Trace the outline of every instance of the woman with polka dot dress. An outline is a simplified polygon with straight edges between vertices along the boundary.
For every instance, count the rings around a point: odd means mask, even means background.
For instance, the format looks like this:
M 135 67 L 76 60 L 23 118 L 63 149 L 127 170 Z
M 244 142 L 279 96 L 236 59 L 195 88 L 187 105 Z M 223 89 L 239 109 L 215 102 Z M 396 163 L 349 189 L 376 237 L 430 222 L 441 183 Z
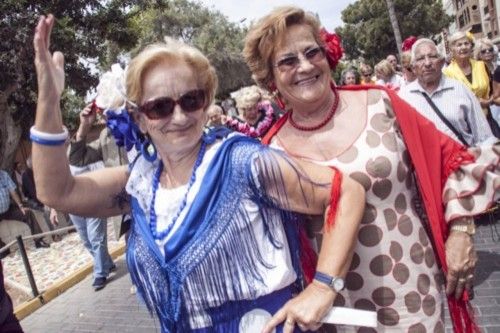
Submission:
M 472 332 L 476 329 L 469 302 L 472 295 L 472 283 L 476 256 L 471 235 L 475 232 L 472 216 L 486 210 L 498 194 L 500 183 L 498 175 L 498 150 L 467 149 L 440 132 L 389 89 L 372 86 L 335 87 L 330 74 L 342 55 L 339 38 L 321 29 L 316 16 L 294 7 L 280 7 L 264 17 L 249 30 L 246 40 L 244 56 L 258 84 L 269 89 L 288 111 L 269 131 L 262 141 L 295 157 L 337 168 L 363 185 L 366 191 L 366 205 L 351 266 L 346 278 L 346 289 L 336 297 L 336 305 L 376 311 L 378 320 L 377 328 L 334 327 L 331 332 L 444 332 L 444 297 L 441 292 L 445 290 L 455 332 Z M 322 221 L 318 220 L 307 233 L 314 236 L 311 244 L 319 248 L 324 230 Z

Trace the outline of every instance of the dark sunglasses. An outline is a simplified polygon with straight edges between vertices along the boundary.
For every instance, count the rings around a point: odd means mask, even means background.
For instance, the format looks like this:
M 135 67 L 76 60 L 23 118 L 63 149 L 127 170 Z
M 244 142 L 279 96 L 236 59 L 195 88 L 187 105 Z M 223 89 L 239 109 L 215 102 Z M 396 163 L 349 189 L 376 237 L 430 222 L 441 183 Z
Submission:
M 204 90 L 192 90 L 182 95 L 176 100 L 169 97 L 162 97 L 149 101 L 138 107 L 138 111 L 145 114 L 148 118 L 153 120 L 165 118 L 171 115 L 176 105 L 178 105 L 186 112 L 193 112 L 202 108 L 205 103 L 205 94 Z
M 300 62 L 298 55 L 294 55 L 292 56 L 288 56 L 284 58 L 277 61 L 275 65 L 281 72 L 292 70 L 299 66 Z M 317 62 L 325 58 L 325 52 L 323 47 L 319 46 L 318 47 L 310 48 L 303 52 L 304 58 L 308 60 L 308 61 L 312 63 Z
M 373 72 L 362 72 L 361 75 L 364 76 L 372 76 L 373 74 Z
M 493 48 L 489 48 L 487 49 L 483 49 L 479 52 L 482 54 L 489 53 L 493 53 L 494 51 L 494 49 Z

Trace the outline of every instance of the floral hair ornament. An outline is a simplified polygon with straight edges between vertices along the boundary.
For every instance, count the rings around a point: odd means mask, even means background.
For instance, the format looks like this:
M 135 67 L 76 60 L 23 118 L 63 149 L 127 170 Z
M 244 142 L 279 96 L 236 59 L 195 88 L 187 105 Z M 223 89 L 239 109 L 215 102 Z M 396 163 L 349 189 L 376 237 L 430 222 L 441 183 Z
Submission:
M 97 107 L 104 110 L 107 119 L 106 124 L 115 139 L 117 145 L 124 148 L 129 151 L 133 148 L 142 153 L 149 161 L 148 157 L 152 160 L 156 159 L 156 154 L 150 151 L 151 144 L 140 130 L 137 124 L 135 123 L 127 109 L 127 103 L 136 108 L 135 104 L 127 100 L 125 92 L 125 70 L 118 64 L 113 64 L 110 71 L 103 74 L 96 89 L 97 96 L 94 102 Z
M 412 47 L 417 40 L 417 37 L 413 36 L 409 36 L 409 37 L 405 39 L 402 43 L 402 51 L 404 52 L 411 51 Z
M 329 33 L 324 27 L 320 31 L 320 36 L 324 44 L 324 46 L 326 52 L 326 56 L 331 69 L 334 70 L 339 62 L 343 55 L 343 49 L 341 45 L 341 40 L 339 36 L 334 33 Z

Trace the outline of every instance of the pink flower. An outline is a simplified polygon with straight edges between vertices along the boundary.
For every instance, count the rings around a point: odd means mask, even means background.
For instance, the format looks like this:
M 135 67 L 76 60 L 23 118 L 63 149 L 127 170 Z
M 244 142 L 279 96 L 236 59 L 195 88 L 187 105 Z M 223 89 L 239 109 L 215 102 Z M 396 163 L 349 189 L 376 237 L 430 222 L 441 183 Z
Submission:
M 322 28 L 320 31 L 320 36 L 324 43 L 324 45 L 328 62 L 332 70 L 335 69 L 339 61 L 342 57 L 344 52 L 341 43 L 341 39 L 337 34 L 333 33 L 329 33 L 326 29 Z

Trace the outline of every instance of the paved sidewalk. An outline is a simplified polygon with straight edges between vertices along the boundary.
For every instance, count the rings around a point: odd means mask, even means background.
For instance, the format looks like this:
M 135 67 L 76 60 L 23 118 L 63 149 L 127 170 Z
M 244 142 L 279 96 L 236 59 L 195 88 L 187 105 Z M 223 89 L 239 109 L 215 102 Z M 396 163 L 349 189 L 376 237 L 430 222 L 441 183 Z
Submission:
M 92 279 L 88 277 L 23 320 L 21 324 L 27 333 L 66 332 L 104 332 L 108 333 L 141 332 L 159 332 L 158 322 L 151 318 L 143 306 L 138 303 L 136 295 L 130 292 L 131 284 L 123 256 L 116 261 L 118 268 L 112 280 L 104 289 L 95 293 L 91 287 Z M 478 227 L 475 239 L 479 258 L 479 262 L 476 272 L 475 298 L 474 303 L 477 313 L 477 320 L 484 333 L 500 333 L 500 241 L 493 241 L 494 236 L 497 240 L 500 235 L 492 230 L 491 226 L 487 225 Z M 451 332 L 450 324 L 448 319 L 447 326 L 447 332 Z M 500 230 L 500 222 L 495 225 Z
M 135 332 L 139 333 L 160 332 L 158 324 L 149 314 L 144 306 L 138 302 L 136 295 L 131 293 L 131 282 L 125 263 L 124 256 L 120 256 L 115 262 L 117 266 L 116 272 L 112 274 L 111 278 L 105 288 L 95 293 L 91 285 L 93 280 L 91 275 L 86 278 L 20 322 L 26 333 L 69 332 L 97 332 L 116 333 Z

